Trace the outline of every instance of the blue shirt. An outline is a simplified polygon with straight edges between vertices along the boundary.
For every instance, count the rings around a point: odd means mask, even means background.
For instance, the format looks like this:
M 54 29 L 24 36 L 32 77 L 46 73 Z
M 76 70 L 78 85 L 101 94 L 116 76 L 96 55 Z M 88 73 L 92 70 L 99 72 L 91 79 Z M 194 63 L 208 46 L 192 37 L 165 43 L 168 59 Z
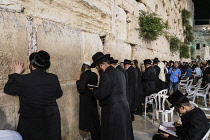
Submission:
M 192 69 L 190 68 L 189 67 L 186 71 L 186 77 L 191 77 Z
M 174 83 L 179 82 L 179 77 L 181 77 L 181 70 L 178 68 L 176 68 L 176 71 L 173 71 L 171 70 L 175 68 L 173 67 L 172 66 L 169 70 L 168 74 L 170 74 L 170 81 Z M 176 76 L 177 75 L 179 76 Z

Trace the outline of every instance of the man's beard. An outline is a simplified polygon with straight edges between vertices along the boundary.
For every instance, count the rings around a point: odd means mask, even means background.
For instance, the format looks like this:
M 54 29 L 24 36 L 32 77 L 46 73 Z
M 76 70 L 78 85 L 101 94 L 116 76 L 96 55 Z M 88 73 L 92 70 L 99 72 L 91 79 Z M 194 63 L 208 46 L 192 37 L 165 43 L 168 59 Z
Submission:
M 100 67 L 97 69 L 99 74 L 100 76 L 103 72 L 103 71 Z

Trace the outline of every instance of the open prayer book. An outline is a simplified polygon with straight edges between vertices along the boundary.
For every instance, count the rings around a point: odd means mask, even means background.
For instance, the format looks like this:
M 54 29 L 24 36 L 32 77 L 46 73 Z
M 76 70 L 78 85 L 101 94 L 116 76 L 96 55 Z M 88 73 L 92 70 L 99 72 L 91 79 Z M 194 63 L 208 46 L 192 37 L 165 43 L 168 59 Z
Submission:
M 98 88 L 98 86 L 94 85 L 92 85 L 88 84 L 88 87 L 93 88 Z
M 167 130 L 167 127 L 160 125 L 158 129 L 159 134 L 160 132 L 168 134 L 173 136 L 178 137 L 176 134 L 177 133 L 171 130 Z

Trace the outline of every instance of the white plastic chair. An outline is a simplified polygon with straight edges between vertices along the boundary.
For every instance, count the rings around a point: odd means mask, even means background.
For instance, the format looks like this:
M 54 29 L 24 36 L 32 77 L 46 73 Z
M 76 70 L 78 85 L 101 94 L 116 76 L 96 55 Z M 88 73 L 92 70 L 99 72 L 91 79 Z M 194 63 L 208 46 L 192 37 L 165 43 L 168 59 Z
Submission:
M 206 108 L 207 106 L 207 102 L 206 97 L 209 91 L 210 87 L 210 83 L 208 84 L 207 85 L 204 89 L 200 88 L 199 88 L 195 94 L 194 99 L 193 97 L 193 102 L 194 102 L 196 97 L 203 97 L 204 99 L 204 103 Z
M 178 87 L 179 91 L 182 86 L 187 86 L 189 82 L 189 77 L 185 80 L 180 80 Z
M 202 139 L 203 140 L 208 140 L 208 139 L 210 132 L 210 128 Z
M 145 101 L 145 119 L 146 117 L 146 112 L 147 104 L 152 104 L 153 102 L 153 100 L 155 96 L 155 94 L 161 94 L 166 95 L 168 91 L 169 90 L 166 89 L 162 90 L 157 93 L 151 94 L 150 96 L 146 96 Z
M 193 79 L 189 80 L 188 79 L 188 84 L 186 85 L 181 86 L 180 89 L 182 91 L 188 93 L 192 86 L 193 80 Z
M 166 111 L 162 112 L 161 117 L 161 124 L 164 124 L 165 122 L 169 122 L 169 114 L 170 116 L 170 122 L 174 123 L 173 122 L 175 121 L 173 121 L 174 107 L 173 107 L 169 110 L 164 110 Z
M 198 87 L 200 88 L 202 81 L 203 78 L 200 78 L 196 84 L 191 86 L 191 89 Z
M 153 110 L 153 121 L 156 117 L 156 119 L 159 119 L 159 113 L 161 113 L 165 111 L 165 107 L 166 99 L 169 97 L 167 95 L 161 94 L 156 94 L 155 96 L 154 94 L 154 98 L 153 101 L 154 99 Z

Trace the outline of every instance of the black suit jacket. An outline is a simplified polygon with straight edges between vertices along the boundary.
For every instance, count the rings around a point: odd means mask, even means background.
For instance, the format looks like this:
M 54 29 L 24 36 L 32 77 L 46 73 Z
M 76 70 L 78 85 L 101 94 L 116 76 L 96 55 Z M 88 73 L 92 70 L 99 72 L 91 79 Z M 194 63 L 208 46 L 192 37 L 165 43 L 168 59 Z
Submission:
M 60 84 L 56 75 L 38 70 L 34 70 L 30 73 L 25 75 L 16 74 L 16 73 L 9 75 L 9 79 L 4 88 L 4 91 L 6 94 L 19 96 L 20 104 L 20 108 L 19 112 L 21 116 L 28 117 L 33 117 L 37 116 L 38 117 L 52 113 L 57 112 L 58 110 L 58 106 L 56 100 L 62 96 L 63 92 L 61 89 Z
M 138 71 L 132 66 L 131 66 L 125 71 L 127 71 L 128 77 L 128 83 L 129 95 L 128 99 L 129 97 L 129 103 L 131 110 L 134 109 L 135 109 L 135 98 L 137 89 L 138 79 Z
M 56 75 L 37 70 L 33 70 L 31 73 L 24 75 L 16 74 L 16 73 L 9 75 L 9 79 L 4 88 L 4 91 L 6 94 L 19 96 L 20 105 L 20 109 L 19 111 L 20 115 L 19 120 L 17 131 L 20 133 L 24 140 L 44 140 L 48 139 L 55 140 L 61 140 L 61 126 L 60 115 L 58 107 L 56 100 L 62 96 L 63 92 L 61 89 L 60 84 Z
M 143 77 L 143 85 L 144 91 L 146 95 L 147 96 L 148 96 L 156 92 L 156 84 L 155 86 L 156 73 L 155 69 L 151 66 L 148 68 L 147 68 L 143 74 L 142 79 Z

